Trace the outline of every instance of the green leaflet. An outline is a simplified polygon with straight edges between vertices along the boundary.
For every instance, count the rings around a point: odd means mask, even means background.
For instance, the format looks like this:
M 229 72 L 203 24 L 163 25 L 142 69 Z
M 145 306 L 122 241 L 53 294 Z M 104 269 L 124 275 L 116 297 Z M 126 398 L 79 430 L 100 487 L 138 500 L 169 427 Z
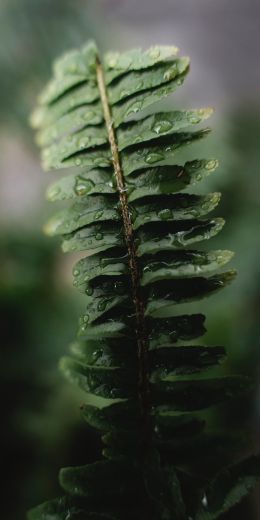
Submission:
M 128 464 L 117 461 L 102 461 L 87 466 L 63 468 L 60 473 L 60 483 L 62 487 L 73 495 L 82 496 L 86 496 L 90 498 L 98 500 L 100 495 L 100 487 L 102 484 L 102 495 L 104 500 L 111 497 L 118 498 L 131 495 L 132 497 L 140 494 L 141 483 L 136 470 L 131 463 Z M 98 481 L 99 486 L 96 485 Z
M 73 285 L 81 291 L 85 292 L 90 281 L 100 276 L 116 276 L 129 274 L 128 259 L 125 251 L 120 251 L 116 254 L 117 251 L 112 250 L 112 253 L 107 252 L 106 255 L 96 255 L 92 257 L 87 257 L 80 260 L 75 266 L 73 271 L 74 279 Z
M 205 369 L 218 364 L 225 358 L 226 353 L 224 347 L 217 347 L 183 346 L 172 348 L 166 346 L 150 352 L 149 355 L 149 365 L 151 373 L 150 381 L 155 382 L 166 378 L 169 379 L 169 376 L 175 377 L 180 375 L 191 374 L 202 371 Z
M 159 317 L 164 317 L 171 316 L 174 311 L 175 304 L 192 301 L 204 298 L 223 288 L 232 281 L 236 275 L 236 271 L 229 271 L 220 275 L 215 275 L 206 279 L 202 277 L 168 280 L 162 280 L 159 282 L 155 282 L 148 295 L 146 314 Z
M 87 250 L 89 255 L 92 254 L 96 254 L 112 247 L 122 246 L 124 245 L 122 231 L 121 227 L 108 223 L 103 223 L 102 230 L 99 224 L 89 226 L 67 235 L 64 235 L 62 246 L 64 252 L 71 252 Z
M 69 90 L 69 101 L 66 95 L 58 99 L 54 104 L 46 105 L 42 105 L 36 108 L 36 109 L 31 116 L 30 121 L 32 126 L 36 129 L 46 125 L 49 132 L 49 125 L 50 125 L 63 116 L 75 109 L 87 105 L 96 101 L 99 97 L 97 89 L 96 82 L 84 82 L 75 89 Z
M 197 124 L 208 118 L 212 113 L 212 109 L 208 108 L 206 109 L 192 110 L 186 111 L 162 112 L 131 123 L 127 123 L 121 127 L 119 129 L 117 133 L 119 150 L 123 150 L 123 149 L 138 143 L 151 140 L 163 136 L 173 134 L 192 124 Z
M 91 224 L 101 221 L 121 221 L 120 210 L 118 206 L 118 201 L 114 198 L 107 198 L 100 196 L 94 196 L 89 199 L 88 205 L 83 201 L 78 201 L 70 208 L 62 211 L 50 219 L 45 228 L 45 233 L 52 236 L 69 233 L 85 226 Z
M 127 342 L 125 341 L 120 343 L 114 340 L 100 339 L 95 341 L 91 340 L 84 342 L 76 342 L 72 344 L 71 351 L 76 358 L 81 362 L 88 365 L 98 367 L 119 367 L 128 368 L 132 370 L 137 370 L 137 360 L 131 342 Z
M 38 133 L 36 138 L 38 146 L 48 146 L 54 141 L 60 140 L 65 136 L 71 133 L 75 134 L 85 128 L 89 126 L 98 125 L 103 122 L 103 117 L 102 108 L 100 104 L 91 105 L 89 109 L 87 109 L 86 106 L 81 106 L 59 118 L 57 122 L 44 129 L 44 130 Z
M 117 367 L 95 367 L 91 365 L 86 365 L 80 362 L 75 361 L 68 357 L 61 358 L 60 367 L 65 376 L 73 383 L 76 384 L 82 389 L 95 395 L 104 397 L 108 399 L 127 398 L 135 394 L 136 381 L 131 381 L 130 375 L 127 379 L 127 371 Z
M 212 237 L 218 233 L 222 228 L 224 224 L 224 220 L 220 218 L 209 220 L 195 220 L 179 221 L 171 223 L 165 222 L 151 225 L 147 225 L 142 229 L 137 232 L 137 237 L 136 241 L 137 245 L 137 253 L 139 257 L 145 254 L 152 254 L 162 251 L 160 250 L 170 251 L 185 247 Z
M 113 52 L 106 53 L 104 60 L 104 66 L 106 70 L 106 83 L 108 84 L 116 78 L 130 71 L 143 70 L 151 67 L 159 63 L 166 61 L 175 57 L 178 52 L 178 48 L 174 46 L 154 46 L 144 52 L 140 49 L 134 49 L 123 53 Z
M 205 491 L 204 500 L 196 516 L 196 520 L 214 520 L 218 518 L 224 513 L 230 510 L 233 506 L 237 504 L 254 489 L 259 479 L 259 466 L 260 462 L 259 457 L 255 456 L 245 460 L 220 472 Z
M 84 171 L 78 175 L 73 174 L 62 178 L 58 181 L 50 185 L 47 191 L 47 199 L 52 202 L 57 200 L 76 199 L 80 200 L 83 197 L 94 194 L 104 194 L 115 193 L 115 190 L 112 179 L 112 171 L 103 169 L 94 169 L 89 171 Z
M 225 265 L 233 257 L 233 253 L 229 251 L 222 251 L 222 250 L 206 252 L 202 251 L 176 251 L 172 254 L 162 253 L 157 253 L 157 255 L 151 257 L 145 258 L 145 265 L 141 282 L 143 286 L 160 280 L 186 277 L 190 277 L 207 274 Z
M 95 512 L 86 509 L 86 504 L 78 499 L 65 497 L 62 497 L 45 503 L 35 508 L 29 512 L 28 516 L 28 520 L 68 520 L 68 510 L 69 512 L 71 520 L 118 520 L 118 517 L 116 517 L 112 514 L 107 514 L 103 512 Z
M 163 166 L 155 168 L 147 169 L 143 171 L 139 171 L 136 176 L 127 181 L 127 188 L 129 192 L 129 201 L 133 201 L 140 198 L 149 196 L 175 193 L 184 189 L 189 185 L 195 184 L 200 181 L 211 172 L 215 170 L 218 164 L 216 160 L 193 161 L 182 166 Z
M 121 154 L 121 161 L 125 177 L 126 177 L 131 173 L 137 170 L 146 168 L 168 162 L 170 165 L 175 158 L 176 153 L 184 147 L 197 142 L 207 136 L 211 130 L 208 129 L 204 129 L 196 132 L 180 132 L 167 136 L 159 137 L 155 140 L 150 141 L 147 143 L 135 145 L 130 148 L 123 150 Z
M 60 366 L 65 376 L 88 394 L 88 403 L 82 406 L 82 415 L 88 424 L 103 433 L 104 459 L 94 464 L 61 470 L 60 483 L 67 495 L 36 508 L 28 515 L 30 520 L 152 520 L 214 520 L 239 500 L 256 483 L 257 471 L 249 465 L 231 466 L 244 445 L 241 438 L 224 436 L 209 430 L 202 411 L 233 398 L 250 389 L 250 381 L 246 378 L 219 374 L 218 366 L 225 358 L 225 349 L 220 346 L 206 346 L 196 341 L 206 332 L 204 314 L 176 311 L 176 305 L 199 300 L 227 286 L 235 276 L 235 270 L 217 273 L 232 257 L 231 251 L 192 249 L 193 245 L 215 236 L 224 226 L 223 218 L 207 216 L 219 205 L 220 193 L 192 194 L 192 187 L 217 169 L 218 161 L 211 158 L 191 159 L 185 156 L 186 147 L 200 141 L 209 134 L 209 129 L 191 129 L 203 122 L 213 113 L 211 108 L 159 112 L 145 109 L 175 91 L 184 81 L 189 70 L 189 58 L 176 56 L 176 47 L 153 47 L 145 51 L 138 49 L 121 53 L 109 53 L 102 59 L 93 42 L 64 56 L 54 64 L 53 77 L 39 98 L 39 104 L 31 118 L 32 125 L 37 130 L 36 139 L 42 150 L 43 168 L 53 170 L 71 168 L 69 174 L 52 183 L 47 192 L 49 201 L 73 201 L 69 207 L 60 209 L 44 228 L 49 235 L 61 235 L 63 252 L 83 252 L 73 268 L 74 286 L 85 295 L 85 307 L 79 320 L 78 338 L 71 347 L 70 356 L 62 358 Z M 176 153 L 183 152 L 181 161 L 176 162 Z
M 143 91 L 156 87 L 169 82 L 185 72 L 189 65 L 189 58 L 186 57 L 182 58 L 178 58 L 172 61 L 160 64 L 155 67 L 144 69 L 137 71 L 130 72 L 126 75 L 124 75 L 117 81 L 112 83 L 108 91 L 109 101 L 113 106 L 116 103 L 120 102 L 124 99 Z
M 39 97 L 40 104 L 49 104 L 55 101 L 67 91 L 86 80 L 95 80 L 95 67 L 97 52 L 95 44 L 91 42 L 80 50 L 75 50 L 65 54 L 65 55 L 56 61 L 55 61 L 53 66 L 54 78 L 48 84 Z
M 141 201 L 139 201 L 131 206 L 133 226 L 135 229 L 149 222 L 153 222 L 183 220 L 187 220 L 195 218 L 200 218 L 215 209 L 219 202 L 220 198 L 220 193 L 213 193 L 205 196 L 190 195 L 186 194 L 162 197 L 150 198 L 148 203 Z
M 170 406 L 172 411 L 194 411 L 203 409 L 222 402 L 227 399 L 231 399 L 244 392 L 250 390 L 250 382 L 248 378 L 236 376 L 225 376 L 225 377 L 202 379 L 191 379 L 176 381 L 165 381 L 151 384 L 151 397 L 154 404 L 163 408 L 165 404 Z
M 188 67 L 187 65 L 186 70 L 175 79 L 169 82 L 164 85 L 154 88 L 152 90 L 141 92 L 141 93 L 126 99 L 126 101 L 119 104 L 113 106 L 113 118 L 115 127 L 119 126 L 123 123 L 131 119 L 131 116 L 135 115 L 149 106 L 172 93 L 182 84 L 188 71 Z

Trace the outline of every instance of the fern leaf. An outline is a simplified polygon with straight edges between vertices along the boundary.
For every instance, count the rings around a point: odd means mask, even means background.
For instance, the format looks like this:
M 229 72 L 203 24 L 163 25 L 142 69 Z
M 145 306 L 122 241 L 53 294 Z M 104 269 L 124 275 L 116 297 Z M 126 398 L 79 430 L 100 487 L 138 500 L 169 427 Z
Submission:
M 39 506 L 29 513 L 30 520 L 125 520 L 129 519 L 180 520 L 215 520 L 252 488 L 257 478 L 256 465 L 252 471 L 250 460 L 230 467 L 231 456 L 241 442 L 240 436 L 227 438 L 217 432 L 208 433 L 201 411 L 234 397 L 250 388 L 249 379 L 238 376 L 221 376 L 211 372 L 226 358 L 223 346 L 202 346 L 192 342 L 205 333 L 205 317 L 200 314 L 181 314 L 175 310 L 177 304 L 200 300 L 227 286 L 235 277 L 235 271 L 216 272 L 233 258 L 230 251 L 192 249 L 193 245 L 215 236 L 224 226 L 224 219 L 207 216 L 218 204 L 221 194 L 195 195 L 186 191 L 217 169 L 218 161 L 209 157 L 176 164 L 175 154 L 207 136 L 210 129 L 197 127 L 212 114 L 212 109 L 206 108 L 147 113 L 145 109 L 174 91 L 184 82 L 189 69 L 189 58 L 177 56 L 178 49 L 174 47 L 153 47 L 144 52 L 139 49 L 122 53 L 108 53 L 102 60 L 93 42 L 78 50 L 72 51 L 54 63 L 52 79 L 39 97 L 39 105 L 32 116 L 31 123 L 37 131 L 36 140 L 42 150 L 43 167 L 47 170 L 70 168 L 70 174 L 51 184 L 46 194 L 50 201 L 72 200 L 72 205 L 56 214 L 44 227 L 48 235 L 61 235 L 63 252 L 85 251 L 86 255 L 73 268 L 74 285 L 85 294 L 86 306 L 79 323 L 78 339 L 71 348 L 71 356 L 62 358 L 60 365 L 66 377 L 88 393 L 88 404 L 82 407 L 82 415 L 87 422 L 103 434 L 103 460 L 87 466 L 65 468 L 60 471 L 60 483 L 67 496 Z M 211 468 L 210 479 L 205 469 L 205 460 Z M 203 504 L 205 492 L 208 498 L 207 512 Z M 212 455 L 214 445 L 219 451 L 217 458 Z

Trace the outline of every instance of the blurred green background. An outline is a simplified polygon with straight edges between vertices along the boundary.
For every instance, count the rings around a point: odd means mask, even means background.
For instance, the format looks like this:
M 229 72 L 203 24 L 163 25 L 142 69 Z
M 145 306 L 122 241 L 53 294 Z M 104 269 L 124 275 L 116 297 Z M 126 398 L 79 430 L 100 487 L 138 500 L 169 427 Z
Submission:
M 259 95 L 260 70 L 258 64 L 260 25 L 260 6 L 257 0 L 220 0 L 214 3 L 207 0 L 45 0 L 0 0 L 0 114 L 0 222 L 1 230 L 0 249 L 1 386 L 2 408 L 1 447 L 3 458 L 3 474 L 1 514 L 4 520 L 20 520 L 24 518 L 26 509 L 58 493 L 57 473 L 60 466 L 94 460 L 101 441 L 80 421 L 79 404 L 85 397 L 62 380 L 57 369 L 58 359 L 67 349 L 75 334 L 78 314 L 85 301 L 72 287 L 71 269 L 76 257 L 61 255 L 57 241 L 44 238 L 41 227 L 54 209 L 45 202 L 44 191 L 52 177 L 41 172 L 38 153 L 27 120 L 39 91 L 51 74 L 51 61 L 64 50 L 80 45 L 90 38 L 96 39 L 100 49 L 122 50 L 136 46 L 147 47 L 153 44 L 177 44 L 182 54 L 191 56 L 191 73 L 184 86 L 170 99 L 171 107 L 192 108 L 211 105 L 217 109 L 211 124 L 215 131 L 207 141 L 192 150 L 193 157 L 217 157 L 220 161 L 219 171 L 199 189 L 222 191 L 222 201 L 216 213 L 228 220 L 222 234 L 211 242 L 210 247 L 236 250 L 233 264 L 239 271 L 239 278 L 227 291 L 199 304 L 199 311 L 207 313 L 209 330 L 205 342 L 229 345 L 229 369 L 254 375 L 256 382 L 259 370 L 260 248 L 259 217 L 260 110 Z M 254 423 L 257 433 L 260 405 L 257 391 L 253 400 L 238 406 L 236 422 L 243 416 Z M 247 514 L 241 509 L 234 518 L 247 518 Z

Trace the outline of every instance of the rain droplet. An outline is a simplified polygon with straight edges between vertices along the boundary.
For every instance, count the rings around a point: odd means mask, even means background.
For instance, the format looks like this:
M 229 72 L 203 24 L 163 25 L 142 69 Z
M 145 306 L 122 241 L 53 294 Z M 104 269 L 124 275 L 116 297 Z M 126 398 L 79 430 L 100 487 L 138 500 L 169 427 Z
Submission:
M 131 92 L 127 90 L 122 90 L 120 94 L 120 100 L 123 98 L 127 97 L 131 95 Z
M 87 147 L 89 142 L 89 139 L 85 138 L 81 138 L 83 139 L 80 139 L 78 143 L 79 149 L 81 149 L 81 150 Z
M 102 233 L 98 233 L 95 235 L 95 239 L 98 240 L 98 241 L 103 239 L 103 234 Z
M 202 500 L 202 504 L 204 508 L 207 508 L 208 506 L 208 500 L 206 495 L 205 493 Z
M 78 269 L 74 269 L 73 271 L 73 275 L 76 277 L 79 276 L 80 272 Z
M 198 115 L 194 114 L 190 114 L 189 116 L 188 114 L 188 121 L 192 124 L 198 124 L 201 120 L 201 119 Z
M 103 210 L 100 210 L 95 213 L 95 218 L 94 216 L 95 220 L 96 220 L 100 219 L 103 215 L 104 211 L 103 213 Z
M 138 101 L 140 102 L 136 102 L 131 105 L 126 112 L 126 116 L 128 116 L 133 113 L 135 113 L 134 114 L 138 112 L 142 109 L 143 103 L 142 101 Z
M 90 181 L 81 179 L 79 176 L 76 181 L 76 184 L 74 190 L 77 196 L 83 196 L 90 192 L 93 186 L 93 183 Z
M 218 165 L 218 161 L 216 160 L 211 160 L 206 163 L 205 168 L 209 171 L 211 171 L 215 169 Z
M 85 316 L 84 314 L 83 321 L 86 325 L 87 324 L 89 320 L 89 316 L 87 313 Z
M 52 201 L 56 200 L 57 196 L 60 194 L 61 190 L 59 186 L 55 185 L 54 185 L 50 187 L 47 192 L 47 196 L 48 200 Z
M 82 164 L 82 160 L 79 158 L 78 157 L 75 161 L 75 164 L 76 166 L 80 166 Z
M 160 51 L 158 47 L 155 47 L 151 49 L 149 53 L 149 56 L 153 59 L 158 59 L 160 56 Z
M 177 70 L 176 64 L 174 65 L 165 72 L 163 78 L 167 81 L 171 80 L 172 79 L 176 76 Z
M 145 162 L 149 164 L 152 164 L 160 161 L 164 159 L 164 156 L 162 154 L 156 153 L 151 153 L 145 158 Z
M 103 300 L 99 302 L 97 307 L 98 311 L 105 311 L 105 310 L 107 306 L 108 302 L 107 300 Z
M 152 128 L 152 131 L 156 133 L 157 134 L 162 134 L 168 132 L 172 127 L 172 123 L 168 122 L 170 121 L 164 120 L 166 121 L 160 121 L 156 122 Z
M 90 286 L 89 285 L 86 289 L 86 291 L 85 291 L 88 296 L 91 296 L 92 295 L 94 291 L 92 287 Z
M 158 212 L 158 217 L 163 220 L 167 220 L 171 218 L 172 218 L 172 210 L 167 208 L 164 209 Z

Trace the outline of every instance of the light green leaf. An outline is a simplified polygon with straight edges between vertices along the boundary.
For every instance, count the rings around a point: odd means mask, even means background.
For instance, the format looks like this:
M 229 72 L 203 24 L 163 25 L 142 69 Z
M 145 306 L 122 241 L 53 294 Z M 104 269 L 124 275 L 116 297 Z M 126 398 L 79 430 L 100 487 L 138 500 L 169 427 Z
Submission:
M 213 111 L 210 107 L 205 109 L 163 112 L 154 114 L 143 119 L 122 125 L 118 130 L 117 135 L 119 150 L 126 148 L 135 144 L 159 138 L 162 136 L 170 135 L 175 133 L 190 125 L 200 123 L 209 117 Z
M 73 174 L 62 178 L 56 182 L 50 185 L 47 191 L 47 199 L 51 201 L 71 199 L 81 199 L 94 194 L 110 194 L 116 191 L 113 185 L 113 170 L 97 169 L 82 171 L 82 173 L 77 175 Z
M 173 61 L 168 61 L 157 66 L 142 70 L 129 72 L 121 77 L 118 81 L 111 83 L 111 84 L 108 90 L 108 96 L 110 104 L 113 105 L 131 96 L 148 89 L 153 89 L 153 88 L 166 83 L 174 79 L 188 69 L 189 63 L 189 58 L 184 57 L 176 59 Z
M 146 69 L 160 63 L 174 58 L 178 52 L 178 48 L 174 46 L 154 46 L 145 51 L 138 49 L 133 49 L 123 53 L 115 52 L 109 52 L 104 55 L 104 66 L 106 71 L 105 75 L 107 84 L 111 83 L 111 81 L 125 73 L 130 71 Z

